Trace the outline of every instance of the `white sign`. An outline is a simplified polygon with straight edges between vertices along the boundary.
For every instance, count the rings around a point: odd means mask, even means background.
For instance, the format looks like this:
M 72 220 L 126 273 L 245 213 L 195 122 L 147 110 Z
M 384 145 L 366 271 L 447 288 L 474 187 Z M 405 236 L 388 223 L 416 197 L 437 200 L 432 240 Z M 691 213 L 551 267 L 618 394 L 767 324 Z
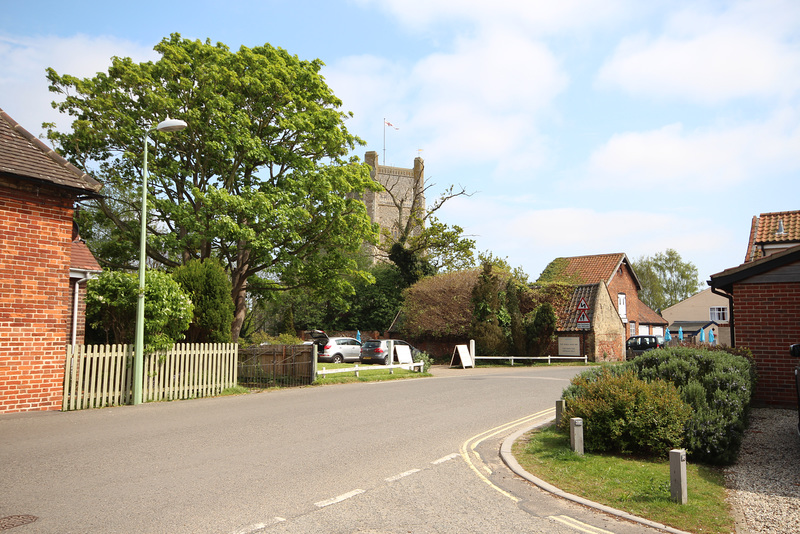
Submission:
M 577 319 L 577 328 L 582 329 L 589 329 L 591 326 L 590 321 L 588 315 L 585 310 L 580 312 Z
M 450 367 L 452 367 L 456 357 L 457 355 L 461 363 L 462 368 L 473 367 L 474 369 L 474 364 L 467 345 L 457 345 L 454 350 L 453 355 L 451 359 Z
M 577 310 L 589 310 L 589 308 L 584 297 L 581 297 L 580 300 Z
M 580 356 L 580 342 L 579 338 L 575 337 L 566 337 L 558 336 L 558 356 Z
M 413 359 L 411 354 L 410 347 L 405 345 L 396 345 L 394 346 L 398 361 L 401 364 L 409 364 L 413 363 Z

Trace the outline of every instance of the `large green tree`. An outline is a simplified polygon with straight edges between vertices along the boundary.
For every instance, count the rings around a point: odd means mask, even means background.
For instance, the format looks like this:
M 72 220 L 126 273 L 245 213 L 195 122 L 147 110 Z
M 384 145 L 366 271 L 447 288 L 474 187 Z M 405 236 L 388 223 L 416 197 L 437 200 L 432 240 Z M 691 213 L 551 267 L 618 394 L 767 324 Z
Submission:
M 71 132 L 48 131 L 49 137 L 69 160 L 104 181 L 106 195 L 93 206 L 108 219 L 95 233 L 114 256 L 105 260 L 134 266 L 129 248 L 117 244 L 139 243 L 138 201 L 141 182 L 145 132 L 167 116 L 186 120 L 189 128 L 177 133 L 151 132 L 149 196 L 150 214 L 146 253 L 154 261 L 172 269 L 193 259 L 220 258 L 230 275 L 235 306 L 232 337 L 236 340 L 246 315 L 247 280 L 260 273 L 278 291 L 304 286 L 322 292 L 333 302 L 352 292 L 352 276 L 370 278 L 351 257 L 362 244 L 378 237 L 357 194 L 380 187 L 369 177 L 369 167 L 346 154 L 364 141 L 349 133 L 343 123 L 350 114 L 340 111 L 341 104 L 320 75 L 321 60 L 306 61 L 268 44 L 233 52 L 223 44 L 184 39 L 175 33 L 154 47 L 161 57 L 155 62 L 135 63 L 129 58 L 113 58 L 108 71 L 84 80 L 48 69 L 49 89 L 63 98 L 53 106 L 74 117 Z M 99 217 L 85 216 L 91 222 Z
M 700 282 L 697 269 L 691 262 L 683 261 L 680 255 L 673 249 L 669 249 L 651 256 L 642 256 L 631 264 L 642 286 L 638 294 L 640 300 L 653 310 L 660 311 L 681 301 L 696 293 L 700 288 Z

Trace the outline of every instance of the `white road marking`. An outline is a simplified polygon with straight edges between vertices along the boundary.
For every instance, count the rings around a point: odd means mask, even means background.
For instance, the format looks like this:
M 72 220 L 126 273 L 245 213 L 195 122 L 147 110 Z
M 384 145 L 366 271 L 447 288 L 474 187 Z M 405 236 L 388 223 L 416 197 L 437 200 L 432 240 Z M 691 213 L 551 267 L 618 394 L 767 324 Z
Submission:
M 361 489 L 357 489 L 333 498 L 315 503 L 315 506 L 322 508 L 330 505 L 338 503 L 355 496 L 361 494 L 366 491 Z
M 392 482 L 400 479 L 420 471 L 420 469 L 413 469 L 385 479 L 386 482 Z
M 440 464 L 451 460 L 460 456 L 458 453 L 454 453 L 436 460 L 432 462 L 430 462 L 434 465 Z

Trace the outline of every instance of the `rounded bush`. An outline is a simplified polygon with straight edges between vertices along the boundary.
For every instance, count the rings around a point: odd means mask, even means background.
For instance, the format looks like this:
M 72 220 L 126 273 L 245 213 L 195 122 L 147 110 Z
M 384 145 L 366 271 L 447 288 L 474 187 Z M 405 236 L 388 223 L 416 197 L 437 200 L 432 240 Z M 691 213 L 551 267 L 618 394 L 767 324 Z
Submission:
M 587 451 L 630 453 L 666 456 L 669 450 L 681 445 L 685 426 L 693 410 L 681 399 L 677 388 L 672 384 L 663 380 L 645 381 L 638 378 L 633 370 L 628 367 L 623 369 L 604 367 L 596 371 L 579 375 L 573 379 L 569 392 L 565 392 L 566 405 L 561 424 L 567 431 L 570 418 L 579 417 L 584 421 L 584 445 Z

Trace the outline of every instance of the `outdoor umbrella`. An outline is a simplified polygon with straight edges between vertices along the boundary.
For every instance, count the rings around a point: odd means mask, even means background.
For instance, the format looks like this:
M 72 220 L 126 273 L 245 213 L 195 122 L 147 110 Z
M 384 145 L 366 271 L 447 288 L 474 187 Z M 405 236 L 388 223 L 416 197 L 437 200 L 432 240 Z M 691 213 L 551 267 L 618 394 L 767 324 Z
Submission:
M 670 342 L 672 338 L 671 335 L 669 328 L 667 327 L 665 331 L 665 333 L 664 338 L 665 342 Z
M 715 341 L 714 334 L 713 330 L 710 330 L 709 333 L 709 343 L 711 344 L 715 344 Z
M 703 329 L 702 328 L 700 329 L 699 340 L 701 343 L 705 342 L 705 333 Z
M 356 338 L 356 339 L 359 343 L 361 342 L 361 338 L 360 331 L 357 331 Z
M 678 336 L 680 341 L 683 341 L 683 334 L 682 327 L 679 327 Z

